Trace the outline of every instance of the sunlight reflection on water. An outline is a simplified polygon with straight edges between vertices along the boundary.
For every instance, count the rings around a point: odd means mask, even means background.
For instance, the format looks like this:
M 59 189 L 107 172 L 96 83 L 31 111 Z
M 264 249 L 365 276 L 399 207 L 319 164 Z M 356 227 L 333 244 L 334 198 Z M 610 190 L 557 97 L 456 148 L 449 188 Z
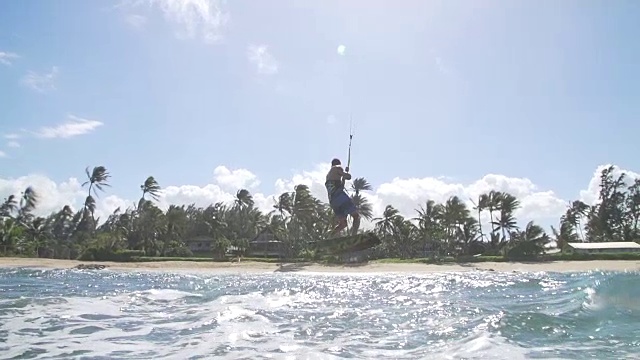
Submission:
M 640 334 L 637 324 L 640 314 L 637 304 L 639 282 L 637 274 L 592 272 L 579 274 L 565 274 L 477 272 L 415 275 L 311 274 L 227 275 L 142 273 L 110 271 L 92 272 L 65 270 L 0 269 L 0 350 L 8 357 L 65 357 L 154 358 L 164 356 L 183 358 L 261 358 L 291 356 L 295 358 L 353 357 L 358 358 L 470 358 L 515 359 L 531 357 L 568 358 L 612 356 L 623 358 L 632 356 Z

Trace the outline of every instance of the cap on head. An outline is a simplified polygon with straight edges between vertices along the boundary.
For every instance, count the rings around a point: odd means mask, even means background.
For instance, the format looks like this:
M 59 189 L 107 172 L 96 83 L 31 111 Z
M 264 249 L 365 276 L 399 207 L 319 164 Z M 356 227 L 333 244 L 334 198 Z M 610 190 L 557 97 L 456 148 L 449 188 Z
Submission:
M 331 163 L 332 166 L 340 165 L 341 163 L 339 159 L 335 158 L 334 158 Z

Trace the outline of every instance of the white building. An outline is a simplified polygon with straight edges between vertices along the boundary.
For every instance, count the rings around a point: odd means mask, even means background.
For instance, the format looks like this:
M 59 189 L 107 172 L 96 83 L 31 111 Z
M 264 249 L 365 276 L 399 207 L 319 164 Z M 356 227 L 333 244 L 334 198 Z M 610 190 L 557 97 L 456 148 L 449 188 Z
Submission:
M 613 253 L 623 253 L 640 252 L 640 245 L 636 242 L 594 242 L 590 243 L 586 242 L 580 242 L 578 243 L 568 243 L 567 252 L 571 253 L 584 254 Z

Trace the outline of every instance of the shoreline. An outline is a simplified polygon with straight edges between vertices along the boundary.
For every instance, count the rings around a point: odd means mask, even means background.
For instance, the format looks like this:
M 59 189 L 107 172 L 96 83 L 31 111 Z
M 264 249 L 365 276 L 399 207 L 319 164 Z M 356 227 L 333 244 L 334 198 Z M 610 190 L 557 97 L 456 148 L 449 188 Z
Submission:
M 640 260 L 587 260 L 553 261 L 536 263 L 510 262 L 447 263 L 443 264 L 369 262 L 362 264 L 322 264 L 310 262 L 306 263 L 285 263 L 280 264 L 254 261 L 228 262 L 176 261 L 130 262 L 87 261 L 41 258 L 22 258 L 0 257 L 0 268 L 19 268 L 23 267 L 55 269 L 70 269 L 80 265 L 104 265 L 106 270 L 180 272 L 231 273 L 237 274 L 290 272 L 301 273 L 424 273 L 482 271 L 515 272 L 577 272 L 594 270 L 599 271 L 640 271 Z

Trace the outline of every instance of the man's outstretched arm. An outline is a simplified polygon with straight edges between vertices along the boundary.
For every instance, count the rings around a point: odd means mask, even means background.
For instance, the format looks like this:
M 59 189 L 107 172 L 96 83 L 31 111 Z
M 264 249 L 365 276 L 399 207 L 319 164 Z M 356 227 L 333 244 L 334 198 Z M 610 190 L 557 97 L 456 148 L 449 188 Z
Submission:
M 351 174 L 348 173 L 348 168 L 346 169 L 347 171 L 344 171 L 341 166 L 339 171 L 339 175 L 343 177 L 343 179 L 350 180 L 351 178 Z

